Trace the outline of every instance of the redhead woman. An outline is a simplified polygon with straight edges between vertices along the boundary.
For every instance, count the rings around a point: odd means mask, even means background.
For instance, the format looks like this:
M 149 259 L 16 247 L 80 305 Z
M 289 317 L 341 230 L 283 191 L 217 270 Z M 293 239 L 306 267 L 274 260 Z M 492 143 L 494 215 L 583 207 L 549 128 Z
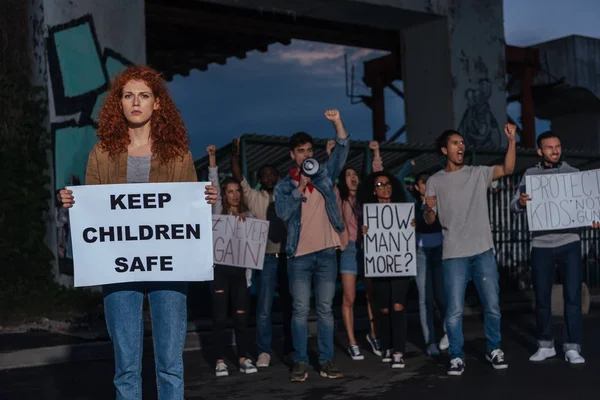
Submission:
M 167 91 L 165 83 L 158 72 L 146 66 L 130 66 L 115 79 L 101 109 L 97 133 L 99 140 L 90 153 L 86 173 L 86 185 L 162 182 L 197 182 L 197 177 L 191 154 L 188 148 L 188 135 L 180 115 Z M 183 352 L 187 327 L 187 282 L 134 282 L 103 286 L 105 317 L 108 331 L 113 343 L 115 360 L 115 371 L 114 382 L 117 399 L 142 399 L 141 366 L 144 328 L 143 319 L 143 301 L 147 294 L 151 313 L 158 392 L 159 399 L 184 399 Z M 61 190 L 60 195 L 64 208 L 73 207 L 75 203 L 71 190 Z M 207 204 L 215 204 L 217 196 L 217 187 L 208 184 L 205 192 Z

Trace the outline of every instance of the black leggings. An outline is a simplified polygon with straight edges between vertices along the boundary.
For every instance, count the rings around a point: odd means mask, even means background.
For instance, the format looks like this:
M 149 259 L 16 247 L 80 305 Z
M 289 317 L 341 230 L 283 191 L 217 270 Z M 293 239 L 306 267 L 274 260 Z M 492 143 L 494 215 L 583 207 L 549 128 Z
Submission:
M 383 350 L 392 350 L 397 353 L 404 353 L 406 348 L 407 329 L 405 309 L 406 298 L 413 278 L 372 278 L 374 307 L 376 308 L 379 318 L 375 318 L 379 326 L 378 332 L 381 340 Z
M 211 285 L 213 316 L 213 340 L 216 359 L 224 359 L 225 349 L 229 344 L 227 339 L 231 336 L 225 335 L 225 330 L 227 323 L 229 297 L 231 296 L 233 320 L 238 357 L 247 357 L 248 347 L 248 339 L 247 318 L 249 298 L 249 291 L 247 286 L 246 273 L 246 269 L 244 268 L 222 265 L 215 265 L 214 272 L 214 279 Z

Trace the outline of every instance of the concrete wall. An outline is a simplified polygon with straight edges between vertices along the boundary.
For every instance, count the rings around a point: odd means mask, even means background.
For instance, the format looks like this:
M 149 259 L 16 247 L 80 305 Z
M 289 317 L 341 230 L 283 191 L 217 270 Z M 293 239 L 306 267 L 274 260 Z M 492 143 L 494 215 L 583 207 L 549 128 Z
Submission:
M 588 89 L 597 96 L 600 97 L 600 39 L 591 38 L 575 35 L 531 46 L 540 50 L 540 60 L 545 71 L 541 72 L 536 78 L 534 82 L 537 84 L 547 83 L 552 81 L 552 77 L 548 76 L 548 72 L 555 78 L 559 78 L 564 77 L 567 84 L 574 86 L 580 86 Z
M 505 49 L 502 0 L 453 0 L 445 18 L 447 33 L 440 29 L 439 23 L 430 22 L 420 27 L 403 30 L 403 43 L 407 50 L 403 60 L 403 66 L 406 70 L 404 87 L 421 87 L 417 91 L 406 94 L 407 139 L 412 142 L 430 143 L 443 129 L 456 129 L 464 135 L 469 145 L 500 147 L 507 145 L 503 129 L 506 118 L 505 69 Z M 452 85 L 448 86 L 446 70 L 450 72 Z M 410 107 L 410 102 L 417 103 L 419 107 Z M 417 84 L 410 84 L 409 79 L 415 80 Z M 440 131 L 442 122 L 446 126 Z M 443 52 L 447 52 L 448 62 Z M 453 116 L 448 116 L 449 108 Z M 418 50 L 422 45 L 426 49 Z
M 31 29 L 31 51 L 34 62 L 34 82 L 46 88 L 48 101 L 48 129 L 52 131 L 54 153 L 52 159 L 52 189 L 57 190 L 67 185 L 84 184 L 86 163 L 89 152 L 97 140 L 95 133 L 96 119 L 103 97 L 109 87 L 110 78 L 132 63 L 145 64 L 146 56 L 144 0 L 80 0 L 76 2 L 67 0 L 32 0 L 29 14 Z M 48 241 L 57 254 L 58 265 L 62 271 L 69 271 L 72 257 L 70 244 L 66 238 L 66 231 L 60 222 L 60 214 L 52 213 L 49 223 Z M 57 279 L 63 283 L 70 283 L 70 278 L 57 273 Z
M 600 40 L 576 35 L 566 37 L 532 46 L 539 49 L 543 72 L 538 75 L 534 83 L 539 84 L 550 83 L 557 79 L 564 78 L 567 85 L 574 87 L 581 87 L 590 90 L 596 97 L 600 97 Z M 564 148 L 586 151 L 600 151 L 600 113 L 587 112 L 571 113 L 565 109 L 566 115 L 556 115 L 551 118 L 551 129 L 560 136 Z M 583 105 L 580 99 L 574 98 L 579 102 L 571 103 L 573 109 Z

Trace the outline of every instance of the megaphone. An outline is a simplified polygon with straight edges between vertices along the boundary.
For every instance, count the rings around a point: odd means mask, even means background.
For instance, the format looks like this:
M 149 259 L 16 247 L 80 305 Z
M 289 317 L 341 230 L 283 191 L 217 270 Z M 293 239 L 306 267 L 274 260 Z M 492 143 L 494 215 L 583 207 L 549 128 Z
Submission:
M 320 168 L 320 165 L 318 161 L 314 158 L 307 158 L 302 162 L 301 169 L 303 174 L 309 177 L 311 177 L 317 174 Z

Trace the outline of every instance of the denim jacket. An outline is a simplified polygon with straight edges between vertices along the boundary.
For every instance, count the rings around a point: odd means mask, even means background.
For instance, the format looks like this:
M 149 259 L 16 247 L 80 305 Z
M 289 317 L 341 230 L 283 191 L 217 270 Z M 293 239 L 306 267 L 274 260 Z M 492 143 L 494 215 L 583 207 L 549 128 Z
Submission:
M 344 232 L 344 225 L 340 214 L 334 189 L 335 181 L 342 169 L 346 161 L 349 151 L 349 146 L 348 139 L 336 138 L 336 145 L 333 150 L 329 159 L 326 163 L 321 165 L 318 172 L 311 180 L 312 185 L 322 194 L 325 200 L 327 214 L 332 225 L 338 233 Z M 274 190 L 275 208 L 278 216 L 287 223 L 288 231 L 287 235 L 286 252 L 288 257 L 293 257 L 297 250 L 301 227 L 301 217 L 302 203 L 306 198 L 297 190 L 297 186 L 289 175 L 282 179 L 276 184 Z

